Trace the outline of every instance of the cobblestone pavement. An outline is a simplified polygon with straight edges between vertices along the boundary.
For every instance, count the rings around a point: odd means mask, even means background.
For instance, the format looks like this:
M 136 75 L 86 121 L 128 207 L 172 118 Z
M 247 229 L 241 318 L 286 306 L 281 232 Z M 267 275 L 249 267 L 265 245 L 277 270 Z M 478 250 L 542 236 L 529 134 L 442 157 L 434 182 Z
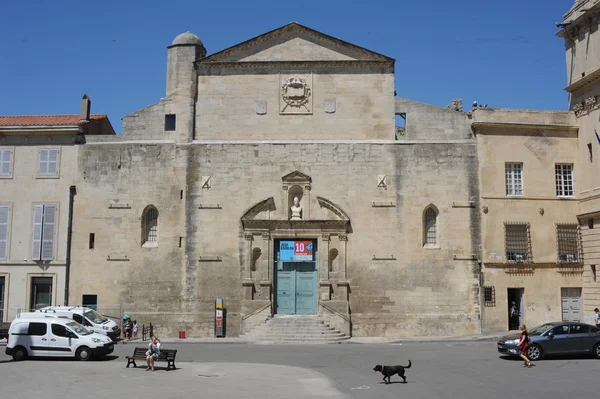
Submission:
M 253 397 L 274 398 L 451 398 L 504 399 L 508 397 L 549 398 L 589 398 L 598 396 L 596 377 L 600 371 L 600 360 L 588 358 L 560 358 L 540 361 L 531 369 L 520 368 L 520 362 L 499 357 L 493 342 L 451 342 L 445 343 L 359 344 L 325 345 L 290 345 L 286 346 L 239 344 L 165 344 L 169 348 L 177 349 L 178 370 L 146 372 L 144 367 L 125 369 L 125 356 L 133 352 L 134 343 L 118 345 L 113 356 L 104 360 L 85 362 L 62 360 L 33 360 L 14 362 L 4 355 L 0 354 L 0 382 L 2 397 L 37 397 L 42 394 L 46 399 L 80 397 L 111 398 L 129 391 L 136 397 L 152 398 L 217 397 L 225 399 Z M 408 382 L 403 385 L 398 377 L 392 377 L 392 385 L 383 384 L 381 375 L 372 370 L 376 364 L 407 364 L 409 358 L 413 365 L 407 372 Z

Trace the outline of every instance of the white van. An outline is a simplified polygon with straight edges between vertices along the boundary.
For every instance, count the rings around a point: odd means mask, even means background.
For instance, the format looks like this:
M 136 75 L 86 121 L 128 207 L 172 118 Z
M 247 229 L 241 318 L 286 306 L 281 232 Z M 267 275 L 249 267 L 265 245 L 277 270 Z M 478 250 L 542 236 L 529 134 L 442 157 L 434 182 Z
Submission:
M 60 317 L 47 317 L 37 318 L 16 318 L 9 327 L 8 340 L 5 353 L 17 361 L 23 360 L 29 356 L 38 357 L 74 357 L 78 360 L 86 361 L 98 356 L 104 356 L 113 352 L 114 348 L 113 342 L 106 336 L 94 333 L 75 321 Z
M 75 321 L 83 325 L 94 332 L 108 336 L 113 340 L 119 338 L 121 331 L 118 325 L 114 321 L 107 318 L 98 313 L 94 310 L 90 308 L 79 306 L 51 306 L 45 307 L 36 312 L 49 313 L 68 316 Z
M 61 315 L 53 313 L 28 312 L 20 312 L 22 313 L 17 313 L 16 318 L 26 319 L 33 318 L 64 318 L 62 319 L 72 320 L 71 318 L 66 315 Z

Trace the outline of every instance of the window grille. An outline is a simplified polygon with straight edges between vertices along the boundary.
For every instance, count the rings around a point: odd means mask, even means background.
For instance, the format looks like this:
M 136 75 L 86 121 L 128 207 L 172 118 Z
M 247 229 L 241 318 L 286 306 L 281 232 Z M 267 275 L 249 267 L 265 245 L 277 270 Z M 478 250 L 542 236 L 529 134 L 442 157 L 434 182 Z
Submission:
M 146 242 L 158 242 L 158 210 L 154 207 L 150 207 L 146 212 L 145 218 L 146 226 Z
M 577 224 L 556 224 L 558 251 L 558 263 L 579 263 L 579 230 Z
M 491 307 L 492 307 L 496 306 L 495 291 L 495 287 L 493 286 L 484 286 L 484 306 Z
M 555 164 L 556 188 L 556 196 L 574 196 L 573 181 L 573 164 Z
M 437 242 L 437 215 L 436 210 L 430 207 L 426 210 L 425 215 L 425 244 L 435 245 Z
M 531 263 L 531 250 L 529 236 L 529 224 L 522 222 L 505 222 L 505 240 L 506 260 L 510 263 Z
M 506 195 L 511 195 L 520 196 L 524 195 L 523 182 L 523 163 L 505 163 L 506 187 Z

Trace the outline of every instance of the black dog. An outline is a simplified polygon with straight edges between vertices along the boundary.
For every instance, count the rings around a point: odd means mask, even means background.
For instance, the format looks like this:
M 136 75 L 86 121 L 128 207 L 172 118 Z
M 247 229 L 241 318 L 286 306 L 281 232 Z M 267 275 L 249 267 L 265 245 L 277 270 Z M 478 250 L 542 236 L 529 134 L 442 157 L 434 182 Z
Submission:
M 398 365 L 394 366 L 388 366 L 376 365 L 373 370 L 377 372 L 381 372 L 384 376 L 383 381 L 389 385 L 391 376 L 398 374 L 398 376 L 402 378 L 404 383 L 406 383 L 405 370 L 406 369 L 411 367 L 411 362 L 409 359 L 409 363 L 406 367 Z M 387 382 L 386 380 L 387 377 Z

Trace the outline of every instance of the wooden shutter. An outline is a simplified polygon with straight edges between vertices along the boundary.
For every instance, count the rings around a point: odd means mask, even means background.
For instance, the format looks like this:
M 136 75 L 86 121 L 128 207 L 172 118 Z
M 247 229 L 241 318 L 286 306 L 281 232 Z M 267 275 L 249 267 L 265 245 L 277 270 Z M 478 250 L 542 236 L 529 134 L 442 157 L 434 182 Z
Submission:
M 54 250 L 54 238 L 56 219 L 56 205 L 44 205 L 43 219 L 42 240 L 41 256 L 41 260 L 53 260 Z
M 38 173 L 41 175 L 46 175 L 48 172 L 48 150 L 46 149 L 40 149 L 39 165 L 39 169 Z
M 56 175 L 58 170 L 57 166 L 58 160 L 58 149 L 49 149 L 48 152 L 48 167 L 47 171 L 48 175 Z
M 32 260 L 41 260 L 41 252 L 42 230 L 44 205 L 36 205 L 35 208 L 34 214 L 33 233 Z
M 10 149 L 2 149 L 4 150 L 0 150 L 0 175 L 3 176 L 10 176 L 11 174 L 11 160 L 12 150 Z
M 0 260 L 4 260 L 7 259 L 8 253 L 7 253 L 9 234 L 9 206 L 0 206 Z M 0 296 L 0 300 L 2 299 Z

